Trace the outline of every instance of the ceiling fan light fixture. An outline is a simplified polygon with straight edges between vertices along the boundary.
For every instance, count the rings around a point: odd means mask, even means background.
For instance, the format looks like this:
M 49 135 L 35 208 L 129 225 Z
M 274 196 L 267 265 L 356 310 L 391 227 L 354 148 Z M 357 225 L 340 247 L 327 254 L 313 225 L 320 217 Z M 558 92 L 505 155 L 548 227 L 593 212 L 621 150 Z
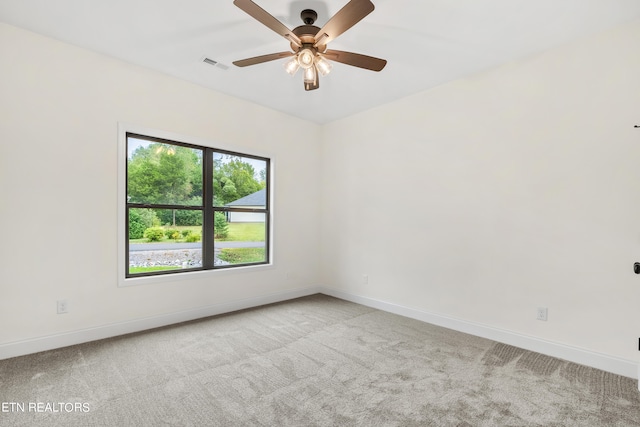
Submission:
M 292 76 L 296 74 L 296 73 L 299 68 L 299 64 L 297 58 L 295 56 L 292 58 L 284 64 L 285 69 L 288 74 L 292 75 Z
M 331 72 L 332 68 L 332 64 L 328 61 L 323 58 L 319 55 L 315 58 L 315 63 L 316 67 L 322 76 L 325 76 Z
M 314 84 L 317 80 L 317 74 L 316 69 L 314 66 L 304 69 L 304 82 L 310 84 Z
M 319 89 L 319 75 L 325 76 L 332 71 L 332 63 L 328 61 L 327 57 L 333 61 L 356 67 L 373 71 L 381 71 L 388 61 L 382 59 L 355 53 L 336 50 L 327 50 L 328 43 L 347 31 L 367 16 L 375 8 L 371 0 L 348 0 L 346 5 L 326 21 L 323 27 L 319 28 L 314 25 L 317 18 L 317 13 L 310 9 L 303 10 L 300 15 L 304 24 L 291 30 L 276 18 L 256 4 L 254 0 L 233 0 L 234 4 L 249 15 L 290 42 L 291 51 L 268 54 L 233 62 L 235 66 L 242 67 L 259 64 L 283 58 L 289 58 L 284 65 L 286 72 L 291 75 L 295 75 L 299 67 L 303 69 L 304 86 L 307 91 Z
M 299 51 L 297 55 L 297 59 L 299 64 L 302 68 L 307 69 L 312 68 L 314 64 L 315 55 L 313 50 L 309 48 L 304 48 Z

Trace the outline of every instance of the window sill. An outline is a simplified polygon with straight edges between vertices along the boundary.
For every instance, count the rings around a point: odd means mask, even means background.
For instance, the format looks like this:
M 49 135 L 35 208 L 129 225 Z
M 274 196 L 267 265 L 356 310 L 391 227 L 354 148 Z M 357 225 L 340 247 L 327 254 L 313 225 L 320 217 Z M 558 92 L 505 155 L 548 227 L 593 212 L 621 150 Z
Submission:
M 268 264 L 250 265 L 240 267 L 206 270 L 195 271 L 161 275 L 140 277 L 124 278 L 124 274 L 120 275 L 121 279 L 119 280 L 118 287 L 126 287 L 157 284 L 161 283 L 182 282 L 189 280 L 202 279 L 207 279 L 211 278 L 237 274 L 254 273 L 274 269 L 273 263 Z

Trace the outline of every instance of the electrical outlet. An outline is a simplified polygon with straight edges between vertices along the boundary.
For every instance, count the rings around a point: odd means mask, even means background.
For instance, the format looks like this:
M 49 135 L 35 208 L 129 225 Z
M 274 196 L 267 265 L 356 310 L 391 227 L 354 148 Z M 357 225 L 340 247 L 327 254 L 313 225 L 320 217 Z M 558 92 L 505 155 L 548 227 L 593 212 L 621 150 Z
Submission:
M 362 276 L 363 285 L 364 284 L 368 284 L 369 280 L 369 276 L 365 274 L 365 275 Z
M 64 299 L 62 300 L 58 300 L 57 303 L 57 314 L 63 314 L 68 313 L 69 306 L 68 305 L 68 300 Z
M 548 320 L 548 309 L 545 307 L 538 307 L 537 310 L 537 320 L 546 321 Z

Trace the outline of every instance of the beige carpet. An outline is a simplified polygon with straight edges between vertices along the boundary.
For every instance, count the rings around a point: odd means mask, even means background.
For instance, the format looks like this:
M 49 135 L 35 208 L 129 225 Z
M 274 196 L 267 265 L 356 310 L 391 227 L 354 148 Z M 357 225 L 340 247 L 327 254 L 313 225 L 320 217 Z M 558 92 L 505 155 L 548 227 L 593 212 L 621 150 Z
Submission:
M 121 337 L 0 361 L 0 426 L 446 426 L 640 426 L 640 394 L 633 380 L 321 295 L 315 296 Z

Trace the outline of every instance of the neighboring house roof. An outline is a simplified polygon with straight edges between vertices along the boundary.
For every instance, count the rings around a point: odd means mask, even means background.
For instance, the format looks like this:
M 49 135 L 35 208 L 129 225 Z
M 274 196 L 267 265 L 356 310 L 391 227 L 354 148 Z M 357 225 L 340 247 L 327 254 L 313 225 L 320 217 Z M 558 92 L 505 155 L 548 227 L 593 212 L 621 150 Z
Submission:
M 266 207 L 266 189 L 263 189 L 231 202 L 228 203 L 224 206 L 253 206 Z

